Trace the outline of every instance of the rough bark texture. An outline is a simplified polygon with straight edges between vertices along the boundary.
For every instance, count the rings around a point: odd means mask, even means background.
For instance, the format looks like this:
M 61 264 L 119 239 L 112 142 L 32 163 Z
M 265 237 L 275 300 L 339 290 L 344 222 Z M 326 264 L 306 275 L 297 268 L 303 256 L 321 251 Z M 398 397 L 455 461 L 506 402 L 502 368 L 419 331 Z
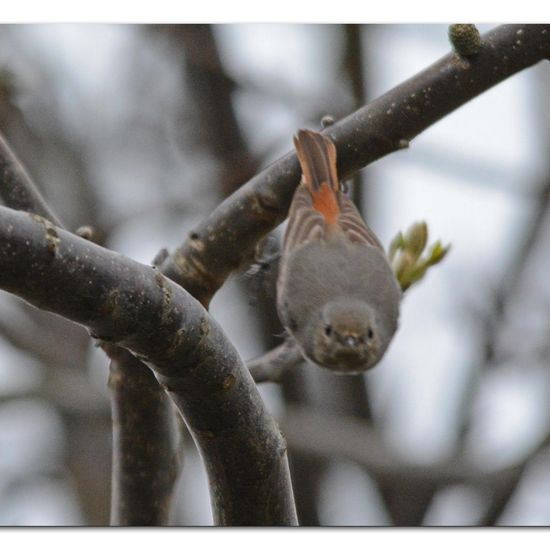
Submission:
M 194 299 L 152 267 L 145 266 L 59 229 L 41 217 L 0 207 L 0 287 L 21 297 L 38 307 L 66 317 L 89 328 L 94 337 L 129 349 L 151 367 L 180 410 L 200 450 L 208 472 L 215 522 L 224 525 L 295 525 L 296 519 L 284 439 L 272 417 L 267 413 L 253 381 L 241 359 L 218 325 Z

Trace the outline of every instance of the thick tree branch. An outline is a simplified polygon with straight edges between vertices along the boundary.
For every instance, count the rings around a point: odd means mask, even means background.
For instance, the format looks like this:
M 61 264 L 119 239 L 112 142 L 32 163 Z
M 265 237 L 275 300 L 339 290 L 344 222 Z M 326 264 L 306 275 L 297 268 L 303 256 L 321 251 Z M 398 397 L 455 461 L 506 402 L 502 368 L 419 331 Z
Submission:
M 215 521 L 226 525 L 294 525 L 296 520 L 284 439 L 275 422 L 267 412 L 250 375 L 238 354 L 219 326 L 191 296 L 152 267 L 142 265 L 57 228 L 41 217 L 0 207 L 0 287 L 21 297 L 38 307 L 59 314 L 87 327 L 96 338 L 130 349 L 151 367 L 178 407 L 201 452 L 208 473 Z
M 338 152 L 339 172 L 344 178 L 375 160 L 400 149 L 425 129 L 470 100 L 512 75 L 550 56 L 550 25 L 502 25 L 484 35 L 480 53 L 471 59 L 464 59 L 453 53 L 446 56 L 415 76 L 325 130 L 336 143 Z M 165 260 L 163 271 L 171 278 L 186 288 L 204 304 L 208 304 L 211 298 L 231 272 L 249 257 L 258 241 L 285 219 L 293 192 L 299 181 L 300 175 L 298 162 L 294 153 L 289 153 L 262 171 L 217 207 L 213 213 L 193 230 L 184 244 Z
M 152 371 L 126 350 L 106 344 L 103 348 L 111 358 L 109 382 L 113 427 L 113 456 L 112 481 L 111 525 L 142 526 L 159 526 L 168 524 L 174 487 L 180 468 L 180 447 L 177 442 L 178 434 L 175 412 L 165 393 L 160 387 Z

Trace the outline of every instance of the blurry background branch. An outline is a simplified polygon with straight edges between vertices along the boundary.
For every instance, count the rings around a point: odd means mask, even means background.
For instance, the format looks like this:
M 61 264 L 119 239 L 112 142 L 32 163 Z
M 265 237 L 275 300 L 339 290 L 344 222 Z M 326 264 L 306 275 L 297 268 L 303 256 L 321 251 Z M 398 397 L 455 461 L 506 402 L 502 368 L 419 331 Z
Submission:
M 164 32 L 174 46 L 178 61 L 183 57 L 184 85 L 193 108 L 192 121 L 192 147 L 206 150 L 211 153 L 220 194 L 224 197 L 235 191 L 256 172 L 258 162 L 249 151 L 239 125 L 233 106 L 233 93 L 237 84 L 225 73 L 211 25 L 197 24 L 195 25 L 165 25 L 153 28 L 159 32 Z
M 345 45 L 344 49 L 343 68 L 348 81 L 354 105 L 354 110 L 358 109 L 367 102 L 366 95 L 366 71 L 365 62 L 363 54 L 363 29 L 361 25 L 355 24 L 347 24 L 343 26 Z M 352 198 L 359 211 L 364 215 L 366 192 L 366 187 L 363 173 L 358 172 L 353 177 Z
M 526 463 L 550 443 L 550 434 L 539 442 L 515 465 L 493 471 L 484 469 L 464 456 L 456 456 L 440 462 L 426 465 L 410 463 L 394 454 L 365 422 L 351 416 L 328 414 L 306 407 L 288 407 L 282 422 L 290 446 L 317 456 L 333 456 L 353 460 L 366 467 L 375 477 L 396 483 L 409 478 L 413 481 L 440 486 L 455 483 L 470 483 L 474 485 L 481 485 L 485 483 L 499 487 L 511 481 L 517 481 L 517 473 L 524 468 Z
M 407 490 L 412 491 L 411 497 L 426 507 L 436 490 L 448 485 L 461 484 L 471 485 L 487 493 L 488 505 L 481 521 L 483 525 L 495 524 L 527 465 L 550 444 L 550 433 L 537 442 L 516 464 L 498 469 L 490 470 L 479 466 L 462 454 L 437 463 L 426 465 L 408 463 L 394 454 L 381 440 L 378 434 L 363 421 L 351 416 L 327 414 L 311 408 L 288 407 L 281 423 L 291 447 L 314 457 L 338 457 L 354 461 L 363 466 L 381 485 L 381 491 L 391 491 L 395 497 L 407 499 Z M 423 520 L 422 515 L 414 515 L 414 507 L 402 505 L 397 510 L 397 525 L 417 525 Z
M 77 493 L 79 506 L 74 511 L 86 524 L 103 525 L 109 522 L 109 505 L 111 447 L 110 440 L 111 418 L 101 391 L 90 385 L 89 371 L 90 336 L 80 327 L 60 317 L 55 318 L 20 301 L 3 300 L 0 310 L 0 335 L 19 353 L 28 354 L 38 360 L 42 373 L 38 386 L 26 397 L 35 397 L 37 403 L 47 403 L 59 416 L 62 423 L 66 449 L 64 460 L 65 471 L 63 481 Z M 85 220 L 97 227 L 101 208 L 94 184 L 89 177 L 88 167 L 81 142 L 67 130 L 55 90 L 56 85 L 45 65 L 33 63 L 33 76 L 39 83 L 40 93 L 32 97 L 42 105 L 34 111 L 23 98 L 30 98 L 18 64 L 29 51 L 20 46 L 0 72 L 0 130 L 6 137 L 2 152 L 3 176 L 0 194 L 6 204 L 14 208 L 32 211 L 59 222 L 48 204 L 55 204 L 71 228 Z M 15 36 L 14 27 L 3 25 L 3 45 L 9 45 Z M 48 203 L 41 197 L 40 191 L 46 191 Z M 63 341 L 63 346 L 52 346 L 52 342 Z M 15 158 L 14 150 L 24 162 Z M 19 189 L 19 193 L 13 194 L 13 189 Z

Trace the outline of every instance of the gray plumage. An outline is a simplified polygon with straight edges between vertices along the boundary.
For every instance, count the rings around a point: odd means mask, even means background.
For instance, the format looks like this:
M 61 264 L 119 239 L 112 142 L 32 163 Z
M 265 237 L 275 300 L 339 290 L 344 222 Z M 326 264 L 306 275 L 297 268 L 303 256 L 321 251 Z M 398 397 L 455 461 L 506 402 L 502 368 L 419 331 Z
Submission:
M 290 211 L 278 284 L 278 310 L 281 321 L 298 344 L 307 358 L 319 365 L 341 373 L 358 373 L 370 368 L 380 360 L 397 329 L 401 291 L 379 241 L 360 216 L 350 199 L 341 193 L 336 174 L 336 151 L 334 145 L 328 138 L 314 132 L 301 130 L 295 140 L 304 178 L 294 195 Z

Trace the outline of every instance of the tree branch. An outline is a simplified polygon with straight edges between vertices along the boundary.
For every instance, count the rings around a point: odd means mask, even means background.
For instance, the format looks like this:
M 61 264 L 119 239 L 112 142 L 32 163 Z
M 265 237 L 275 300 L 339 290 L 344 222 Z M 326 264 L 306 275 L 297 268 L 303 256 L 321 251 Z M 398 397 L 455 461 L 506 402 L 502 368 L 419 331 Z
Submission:
M 193 147 L 201 147 L 213 156 L 212 170 L 219 194 L 214 199 L 217 203 L 235 191 L 256 173 L 259 163 L 257 158 L 251 152 L 241 129 L 234 106 L 235 84 L 225 71 L 215 34 L 215 29 L 210 25 L 171 25 L 160 27 L 173 36 L 177 46 L 178 59 L 181 59 L 181 51 L 184 50 L 185 86 L 193 105 L 193 123 L 189 131 L 193 139 Z M 275 281 L 276 269 L 261 270 L 255 277 L 244 277 L 238 281 L 245 295 L 251 297 L 256 305 L 251 312 L 258 324 L 262 348 L 269 349 L 281 342 L 275 335 L 283 330 L 276 312 L 275 297 Z M 258 256 L 265 251 L 266 247 L 262 246 Z M 273 240 L 268 243 L 273 248 Z M 270 250 L 271 255 L 277 251 Z
M 291 407 L 285 414 L 282 424 L 290 447 L 317 456 L 346 458 L 364 466 L 378 478 L 389 480 L 413 480 L 417 482 L 432 483 L 438 487 L 458 483 L 467 483 L 477 487 L 486 487 L 493 491 L 516 481 L 519 472 L 525 468 L 525 464 L 550 443 L 550 436 L 546 436 L 538 443 L 516 464 L 496 470 L 484 470 L 460 456 L 429 465 L 422 465 L 408 462 L 398 458 L 386 447 L 375 432 L 362 420 L 348 416 L 335 417 L 310 408 Z
M 300 350 L 291 339 L 287 339 L 284 343 L 261 356 L 247 362 L 247 367 L 253 378 L 256 383 L 271 382 L 279 383 L 284 373 L 289 369 L 304 361 L 305 361 Z
M 197 302 L 182 289 L 153 268 L 138 263 L 57 228 L 41 217 L 0 207 L 0 287 L 21 297 L 37 307 L 56 313 L 88 327 L 94 337 L 129 349 L 153 369 L 158 379 L 172 396 L 201 452 L 209 478 L 215 523 L 227 525 L 295 525 L 296 517 L 289 474 L 285 442 L 275 422 L 267 412 L 250 375 L 238 354 L 219 326 Z
M 364 104 L 366 100 L 365 95 L 365 78 L 363 65 L 362 42 L 362 33 L 365 25 L 357 24 L 346 24 L 341 27 L 344 33 L 345 46 L 345 50 L 343 62 L 345 73 L 349 81 L 349 87 L 354 103 L 353 108 L 355 109 Z M 362 216 L 364 216 L 364 191 L 365 187 L 362 183 L 362 175 L 358 173 L 354 175 L 352 186 L 351 195 L 355 204 Z
M 64 226 L 49 207 L 27 172 L 7 143 L 0 133 L 0 196 L 8 207 L 15 209 L 35 213 L 51 221 L 58 227 Z
M 240 128 L 232 102 L 235 83 L 225 72 L 212 26 L 205 24 L 184 24 L 182 25 L 163 25 L 158 28 L 172 36 L 177 46 L 178 59 L 181 59 L 181 51 L 184 51 L 185 88 L 193 105 L 193 147 L 202 146 L 210 151 L 219 165 L 219 181 L 222 194 L 226 196 L 235 190 L 255 173 L 257 168 L 257 161 L 250 152 Z
M 177 473 L 177 462 L 170 463 L 170 468 L 162 468 L 176 451 L 173 440 L 168 433 L 173 421 L 173 408 L 167 395 L 159 385 L 153 374 L 127 351 L 111 346 L 110 351 L 112 356 L 111 369 L 117 373 L 111 378 L 117 382 L 111 385 L 113 417 L 113 445 L 112 498 L 111 520 L 126 525 L 161 525 L 168 519 L 170 502 Z M 48 246 L 55 245 L 55 230 L 51 224 L 62 225 L 49 207 L 22 165 L 0 134 L 0 172 L 3 176 L 0 193 L 6 204 L 14 208 L 39 215 L 52 234 Z M 139 414 L 156 428 L 152 432 L 144 422 L 120 422 L 120 417 Z M 134 444 L 146 438 L 154 438 L 154 445 Z M 130 478 L 139 465 L 141 476 Z M 151 484 L 143 482 L 145 478 L 150 478 Z
M 111 358 L 109 382 L 113 427 L 113 449 L 111 525 L 128 526 L 159 526 L 168 524 L 174 487 L 180 468 L 180 447 L 177 442 L 178 433 L 175 412 L 168 397 L 159 385 L 152 371 L 126 350 L 106 344 L 103 348 Z
M 550 56 L 550 25 L 502 25 L 482 36 L 481 52 L 472 59 L 464 59 L 453 53 L 446 56 L 429 67 L 344 119 L 327 128 L 324 132 L 335 141 L 338 152 L 338 169 L 343 178 L 372 162 L 401 148 L 425 129 L 470 100 L 512 75 Z M 185 243 L 164 261 L 163 272 L 184 287 L 204 304 L 208 304 L 211 298 L 232 271 L 241 265 L 251 254 L 257 242 L 284 220 L 295 188 L 299 182 L 300 170 L 295 154 L 289 153 L 262 171 L 217 207 L 214 212 L 192 231 Z

